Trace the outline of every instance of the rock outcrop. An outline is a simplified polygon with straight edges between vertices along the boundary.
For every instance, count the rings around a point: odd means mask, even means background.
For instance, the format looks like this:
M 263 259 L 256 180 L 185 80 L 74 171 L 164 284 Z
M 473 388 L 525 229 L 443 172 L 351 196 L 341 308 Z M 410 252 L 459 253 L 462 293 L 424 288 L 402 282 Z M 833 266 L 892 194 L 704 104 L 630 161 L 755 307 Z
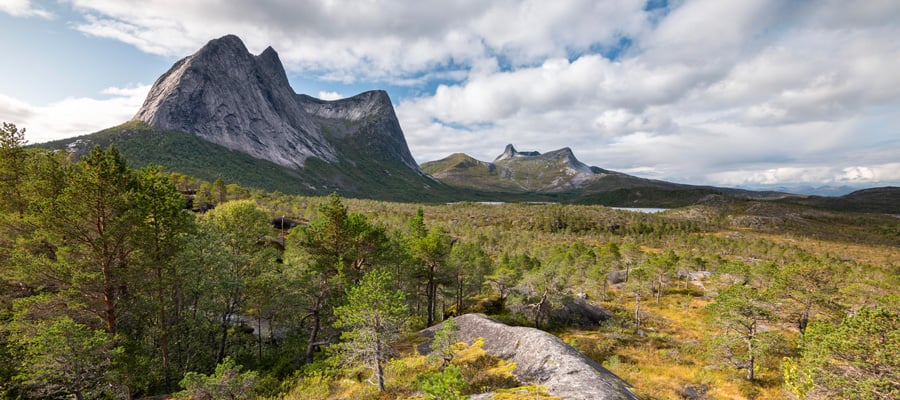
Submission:
M 512 144 L 508 144 L 502 154 L 495 158 L 494 162 L 509 160 L 517 157 L 536 156 L 540 156 L 540 153 L 536 151 L 524 152 L 518 152 Z
M 566 399 L 578 400 L 629 399 L 639 399 L 630 389 L 630 385 L 555 336 L 536 329 L 523 327 L 511 327 L 482 315 L 474 314 L 465 314 L 454 319 L 459 328 L 459 339 L 471 344 L 475 339 L 481 337 L 484 341 L 483 349 L 489 353 L 516 363 L 517 367 L 513 372 L 521 382 L 545 386 L 551 394 Z M 427 353 L 434 332 L 442 326 L 438 325 L 420 332 L 430 340 L 419 347 L 421 353 Z
M 346 159 L 344 152 L 349 148 L 357 149 L 364 148 L 366 153 L 384 160 L 397 161 L 418 172 L 418 166 L 411 155 L 387 93 L 383 91 L 374 91 L 335 101 L 325 101 L 294 93 L 276 51 L 270 47 L 257 56 L 252 55 L 237 36 L 229 35 L 211 41 L 197 52 L 179 61 L 155 82 L 144 104 L 134 118 L 159 129 L 192 133 L 207 141 L 288 167 L 302 167 L 309 156 L 331 163 Z

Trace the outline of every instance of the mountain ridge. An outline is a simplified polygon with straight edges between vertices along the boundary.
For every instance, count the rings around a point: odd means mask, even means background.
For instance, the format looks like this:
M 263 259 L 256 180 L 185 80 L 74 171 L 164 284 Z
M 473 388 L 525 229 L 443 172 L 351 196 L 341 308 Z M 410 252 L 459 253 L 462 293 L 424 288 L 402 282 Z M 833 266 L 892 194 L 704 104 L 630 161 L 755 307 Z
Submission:
M 691 187 L 690 186 L 641 178 L 585 164 L 578 160 L 571 148 L 567 147 L 543 153 L 535 151 L 518 152 L 512 144 L 508 144 L 502 153 L 492 162 L 481 161 L 462 153 L 456 153 L 444 159 L 424 163 L 419 167 L 433 177 L 451 186 L 459 186 L 485 189 L 486 185 L 520 191 L 556 193 L 587 188 L 606 178 L 629 181 L 630 185 L 624 183 L 611 186 L 607 189 L 614 189 L 632 186 L 664 186 L 671 189 Z M 466 159 L 466 163 L 453 163 L 453 159 Z

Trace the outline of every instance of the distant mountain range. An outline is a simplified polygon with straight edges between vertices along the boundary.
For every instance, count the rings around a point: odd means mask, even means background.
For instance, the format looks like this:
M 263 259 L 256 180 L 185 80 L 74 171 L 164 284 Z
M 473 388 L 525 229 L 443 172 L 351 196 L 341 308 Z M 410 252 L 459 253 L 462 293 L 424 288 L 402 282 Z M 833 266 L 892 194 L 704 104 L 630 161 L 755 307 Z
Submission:
M 641 178 L 582 164 L 569 147 L 545 153 L 518 151 L 510 144 L 493 162 L 480 161 L 461 153 L 418 166 L 412 156 L 386 91 L 370 91 L 342 100 L 326 101 L 293 92 L 277 53 L 271 46 L 258 55 L 252 55 L 237 36 L 228 35 L 211 41 L 194 54 L 179 61 L 156 81 L 133 121 L 88 135 L 43 144 L 39 146 L 85 154 L 94 146 L 115 144 L 135 168 L 157 163 L 170 170 L 210 180 L 218 178 L 241 185 L 296 194 L 319 195 L 337 192 L 344 196 L 399 201 L 441 202 L 448 201 L 510 201 L 563 202 L 650 207 L 673 207 L 692 204 L 714 193 L 746 198 L 803 200 L 812 205 L 816 201 L 784 193 L 686 185 Z
M 756 191 L 773 191 L 803 195 L 816 196 L 839 197 L 858 191 L 871 188 L 871 185 L 817 185 L 806 183 L 782 183 L 778 184 L 739 185 L 735 187 L 742 189 Z M 885 186 L 895 186 L 900 185 L 900 182 L 887 183 Z
M 457 188 L 489 192 L 528 194 L 539 194 L 557 197 L 571 202 L 608 204 L 624 206 L 671 207 L 694 203 L 711 194 L 724 194 L 739 197 L 757 199 L 783 199 L 794 195 L 778 192 L 758 191 L 680 184 L 642 178 L 585 164 L 578 160 L 569 147 L 544 153 L 534 151 L 520 152 L 510 143 L 493 162 L 481 161 L 462 153 L 453 154 L 443 159 L 422 164 L 421 169 L 439 181 Z

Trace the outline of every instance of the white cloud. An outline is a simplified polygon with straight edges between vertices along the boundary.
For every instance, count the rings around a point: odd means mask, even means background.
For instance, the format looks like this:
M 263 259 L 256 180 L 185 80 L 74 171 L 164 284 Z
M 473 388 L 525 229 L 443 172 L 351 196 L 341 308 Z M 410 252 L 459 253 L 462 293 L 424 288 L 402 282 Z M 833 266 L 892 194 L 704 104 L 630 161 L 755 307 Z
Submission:
M 175 8 L 170 0 L 146 0 L 139 7 L 117 0 L 68 0 L 73 6 L 88 17 L 76 29 L 91 35 L 119 40 L 151 53 L 169 56 L 182 56 L 193 51 L 212 38 L 232 33 L 241 37 L 253 52 L 270 45 L 277 49 L 287 65 L 294 69 L 319 72 L 322 77 L 344 80 L 377 80 L 393 82 L 430 71 L 437 67 L 474 63 L 492 54 L 498 54 L 517 65 L 543 62 L 547 57 L 566 57 L 572 52 L 586 51 L 593 46 L 615 44 L 619 37 L 642 30 L 647 18 L 642 11 L 644 0 L 621 0 L 600 2 L 577 0 L 547 2 L 539 0 L 486 2 L 475 0 L 461 0 L 436 3 L 411 0 L 361 2 L 353 1 L 304 1 L 295 3 L 272 0 L 252 2 L 222 2 L 218 0 L 199 0 L 179 3 Z
M 0 120 L 14 123 L 20 128 L 26 128 L 26 139 L 31 143 L 38 143 L 91 133 L 120 124 L 130 120 L 143 103 L 151 86 L 144 85 L 130 88 L 107 88 L 96 98 L 68 98 L 45 105 L 32 105 L 0 94 Z
M 887 164 L 836 166 L 783 167 L 761 170 L 730 170 L 716 173 L 712 175 L 717 181 L 727 185 L 740 186 L 769 185 L 784 184 L 815 184 L 848 185 L 868 184 L 882 182 L 900 182 L 900 163 L 885 163 Z
M 38 17 L 46 19 L 50 19 L 54 16 L 51 13 L 41 8 L 36 6 L 29 0 L 0 0 L 0 11 L 16 17 Z

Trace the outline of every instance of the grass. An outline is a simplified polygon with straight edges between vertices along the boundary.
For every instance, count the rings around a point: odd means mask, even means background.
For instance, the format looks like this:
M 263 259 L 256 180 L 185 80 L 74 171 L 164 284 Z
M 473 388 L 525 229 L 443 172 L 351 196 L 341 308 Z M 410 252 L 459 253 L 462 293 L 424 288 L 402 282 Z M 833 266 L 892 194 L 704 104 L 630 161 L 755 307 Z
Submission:
M 709 327 L 705 322 L 705 306 L 710 302 L 699 289 L 691 288 L 687 290 L 671 288 L 658 305 L 651 301 L 644 303 L 646 336 L 636 336 L 630 322 L 614 318 L 595 330 L 565 330 L 559 333 L 560 338 L 576 347 L 584 354 L 634 386 L 637 394 L 646 399 L 663 399 L 680 398 L 685 387 L 691 385 L 708 387 L 707 396 L 717 399 L 780 399 L 784 397 L 781 385 L 781 372 L 778 365 L 770 363 L 757 371 L 757 380 L 753 385 L 743 379 L 745 373 L 728 367 L 710 364 L 705 341 L 709 335 Z M 603 304 L 613 311 L 629 311 L 622 301 Z M 619 293 L 611 289 L 610 298 L 615 299 Z

